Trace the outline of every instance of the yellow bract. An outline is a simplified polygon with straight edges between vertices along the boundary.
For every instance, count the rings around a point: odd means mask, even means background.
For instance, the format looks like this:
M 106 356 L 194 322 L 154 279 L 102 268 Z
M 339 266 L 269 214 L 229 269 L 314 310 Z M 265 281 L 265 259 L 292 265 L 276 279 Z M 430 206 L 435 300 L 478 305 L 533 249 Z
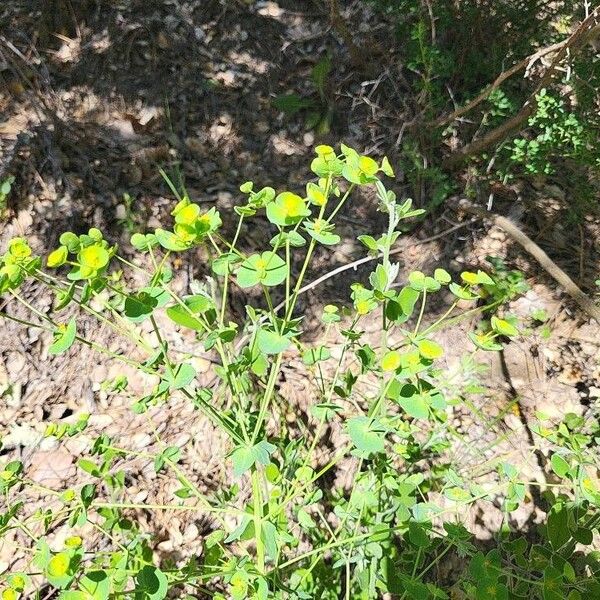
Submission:
M 64 576 L 67 572 L 69 567 L 70 561 L 69 556 L 65 553 L 61 553 L 57 554 L 49 561 L 47 569 L 49 575 L 56 577 L 60 577 Z
M 313 203 L 318 206 L 323 206 L 326 201 L 326 197 L 323 189 L 311 182 L 307 186 L 307 196 L 309 200 Z
M 326 221 L 322 219 L 319 219 L 314 222 L 313 227 L 313 228 L 316 233 L 321 233 L 325 227 L 326 225 Z
M 200 212 L 200 207 L 196 204 L 189 204 L 182 208 L 176 213 L 175 218 L 176 222 L 186 224 L 192 224 L 197 218 Z
M 32 252 L 29 246 L 27 241 L 22 238 L 14 238 L 9 241 L 8 246 L 9 253 L 15 257 L 20 258 L 25 258 L 31 255 Z
M 2 591 L 2 600 L 17 600 L 18 596 L 18 594 L 14 589 L 10 588 L 7 588 Z
M 378 171 L 379 167 L 376 161 L 369 157 L 365 156 L 361 156 L 359 160 L 359 167 L 362 172 L 369 176 L 375 175 Z
M 79 254 L 79 258 L 82 265 L 95 270 L 102 268 L 108 263 L 109 256 L 107 250 L 99 246 L 94 245 L 88 246 L 82 249 Z
M 14 474 L 12 471 L 4 470 L 2 471 L 0 471 L 0 479 L 5 480 L 3 481 L 8 481 L 13 478 Z
M 397 351 L 393 350 L 387 352 L 383 357 L 381 361 L 381 366 L 384 371 L 394 371 L 400 367 L 401 361 L 401 354 Z
M 367 300 L 359 300 L 356 304 L 356 310 L 359 315 L 363 315 L 367 314 L 370 310 L 370 302 Z
M 191 225 L 184 223 L 179 223 L 174 226 L 174 231 L 177 236 L 184 242 L 189 242 L 193 240 L 196 236 L 196 231 Z
M 79 536 L 71 536 L 65 540 L 65 546 L 71 548 L 76 548 L 82 545 L 82 538 Z
M 60 266 L 65 262 L 68 256 L 68 249 L 64 246 L 62 246 L 50 253 L 47 259 L 47 266 L 51 268 Z
M 329 155 L 334 153 L 334 148 L 328 145 L 318 145 L 315 149 L 315 151 L 317 155 L 324 156 Z
M 468 272 L 464 272 L 462 273 L 461 274 L 461 278 L 467 283 L 473 285 L 478 283 L 478 278 L 476 273 Z
M 299 196 L 290 192 L 284 192 L 279 197 L 279 201 L 287 217 L 294 217 L 303 216 L 305 209 L 305 204 L 303 199 Z

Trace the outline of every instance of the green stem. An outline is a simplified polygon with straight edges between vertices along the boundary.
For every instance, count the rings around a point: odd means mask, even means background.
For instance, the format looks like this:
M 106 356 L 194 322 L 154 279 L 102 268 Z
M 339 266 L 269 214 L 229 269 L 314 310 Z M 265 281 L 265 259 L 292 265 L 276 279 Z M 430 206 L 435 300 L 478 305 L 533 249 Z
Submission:
M 262 574 L 265 570 L 265 549 L 262 537 L 263 509 L 262 493 L 260 485 L 259 473 L 257 469 L 255 468 L 252 474 L 253 504 L 253 516 L 255 533 L 255 537 L 257 561 L 257 569 Z

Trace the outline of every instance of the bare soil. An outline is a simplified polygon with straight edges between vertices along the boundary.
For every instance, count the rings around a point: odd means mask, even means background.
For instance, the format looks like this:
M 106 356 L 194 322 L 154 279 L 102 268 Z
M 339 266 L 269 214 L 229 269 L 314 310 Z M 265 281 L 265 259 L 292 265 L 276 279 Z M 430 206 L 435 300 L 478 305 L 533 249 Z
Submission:
M 225 216 L 238 197 L 238 186 L 248 179 L 280 189 L 301 189 L 309 174 L 308 167 L 314 144 L 344 142 L 374 156 L 386 155 L 397 165 L 407 113 L 399 82 L 402 68 L 395 48 L 373 74 L 357 71 L 319 3 L 220 1 L 54 2 L 58 11 L 42 11 L 45 2 L 21 1 L 2 3 L 0 13 L 0 178 L 16 176 L 5 219 L 0 225 L 2 247 L 12 235 L 28 236 L 37 253 L 48 254 L 64 229 L 79 233 L 94 225 L 131 254 L 128 239 L 132 232 L 155 227 L 167 218 L 174 200 L 159 172 L 160 167 L 196 201 L 219 208 Z M 115 443 L 142 453 L 120 465 L 127 473 L 129 498 L 135 503 L 168 503 L 177 482 L 155 473 L 149 455 L 164 444 L 186 447 L 181 467 L 202 491 L 217 490 L 232 479 L 224 460 L 226 440 L 180 397 L 137 417 L 129 410 L 133 399 L 148 390 L 153 382 L 131 371 L 128 394 L 108 394 L 100 384 L 124 369 L 80 346 L 59 357 L 48 356 L 48 335 L 4 320 L 0 332 L 0 428 L 2 460 L 22 459 L 30 479 L 52 488 L 75 487 L 89 478 L 74 465 L 79 455 L 100 432 L 113 436 Z M 558 419 L 567 412 L 589 415 L 600 412 L 600 331 L 503 232 L 474 222 L 457 229 L 457 216 L 450 210 L 438 209 L 404 236 L 400 281 L 409 271 L 443 265 L 455 273 L 467 268 L 484 268 L 486 255 L 504 256 L 509 267 L 523 270 L 532 289 L 509 308 L 526 318 L 534 307 L 547 310 L 550 338 L 536 328 L 522 340 L 509 344 L 503 356 L 489 356 L 488 392 L 477 399 L 477 405 L 505 436 L 503 452 L 541 481 L 548 476 L 546 465 L 532 454 L 528 419 L 538 410 Z M 496 199 L 495 209 L 505 214 L 517 208 L 516 220 L 589 294 L 600 267 L 600 221 L 593 217 L 573 227 L 565 223 L 570 191 L 558 181 L 527 183 Z M 310 94 L 310 69 L 329 52 L 334 65 L 328 86 L 335 112 L 330 133 L 318 135 L 307 129 L 302 116 L 288 118 L 273 107 L 273 97 L 283 93 Z M 364 255 L 355 236 L 379 230 L 382 224 L 373 196 L 365 192 L 342 214 L 341 247 L 318 254 L 309 280 Z M 169 556 L 197 552 L 202 534 L 212 523 L 169 513 L 149 519 L 144 510 L 137 516 L 155 536 L 157 551 Z M 322 333 L 317 318 L 324 303 L 347 301 L 350 282 L 364 278 L 367 268 L 346 271 L 304 295 L 299 310 L 306 315 L 305 328 L 313 340 Z M 311 426 L 307 413 L 311 397 L 298 357 L 290 354 L 279 389 L 284 420 Z M 465 470 L 482 459 L 474 450 L 487 433 L 468 411 L 455 408 L 456 426 L 469 435 L 472 444 L 455 450 Z M 360 16 L 356 39 L 392 39 L 391 25 L 364 7 L 348 1 L 346 11 Z M 58 441 L 42 437 L 48 422 L 72 422 L 84 411 L 92 414 L 84 436 Z M 465 335 L 472 322 L 439 333 L 451 372 L 469 344 Z M 178 265 L 176 285 L 183 291 L 206 274 L 200 251 Z M 111 330 L 81 316 L 80 331 L 117 351 L 127 349 Z M 479 537 L 487 538 L 498 528 L 502 514 L 475 507 L 471 524 Z M 242 232 L 246 247 L 262 247 L 270 237 L 268 222 L 255 220 Z M 51 298 L 34 284 L 27 284 L 23 295 L 42 312 L 50 309 Z M 0 544 L 0 571 L 10 567 L 16 556 L 8 538 Z M 341 441 L 342 432 L 331 431 L 323 441 L 323 461 Z M 354 466 L 341 463 L 333 484 L 345 487 Z M 517 517 L 523 526 L 540 518 L 534 502 Z M 257 300 L 240 292 L 231 305 L 232 314 L 242 314 L 244 303 Z M 173 328 L 168 333 L 172 345 L 183 349 L 191 341 Z M 392 186 L 402 198 L 413 194 L 401 174 Z M 211 360 L 200 356 L 194 366 L 208 379 Z M 5 298 L 0 309 L 23 318 L 22 310 Z M 41 493 L 32 503 L 49 502 Z M 517 407 L 505 412 L 517 397 Z

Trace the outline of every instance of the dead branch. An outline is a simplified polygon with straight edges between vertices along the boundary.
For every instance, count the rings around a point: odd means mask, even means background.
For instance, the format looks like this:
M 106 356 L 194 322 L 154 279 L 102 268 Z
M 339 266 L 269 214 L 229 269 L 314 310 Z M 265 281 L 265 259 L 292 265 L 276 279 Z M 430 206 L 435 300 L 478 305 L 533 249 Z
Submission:
M 501 86 L 503 82 L 522 70 L 529 68 L 531 64 L 543 57 L 562 48 L 566 42 L 565 40 L 542 49 L 524 59 L 499 75 L 496 79 L 477 96 L 465 105 L 457 109 L 448 115 L 444 115 L 435 120 L 431 125 L 435 128 L 446 125 L 463 116 L 488 98 L 493 91 Z
M 523 125 L 535 111 L 537 107 L 537 97 L 541 90 L 549 86 L 553 79 L 558 68 L 565 57 L 571 56 L 589 40 L 591 34 L 596 28 L 596 21 L 600 14 L 600 5 L 584 20 L 580 24 L 570 37 L 565 41 L 557 52 L 546 72 L 518 113 L 482 137 L 473 141 L 448 157 L 444 162 L 444 166 L 451 169 L 457 166 L 470 156 L 476 155 L 499 143 L 515 132 L 521 129 Z
M 467 200 L 460 200 L 457 209 L 490 221 L 499 227 L 512 239 L 522 246 L 524 250 L 534 258 L 551 277 L 555 280 L 586 314 L 600 324 L 600 307 L 582 290 L 572 280 L 551 258 L 514 223 L 507 218 L 477 207 Z

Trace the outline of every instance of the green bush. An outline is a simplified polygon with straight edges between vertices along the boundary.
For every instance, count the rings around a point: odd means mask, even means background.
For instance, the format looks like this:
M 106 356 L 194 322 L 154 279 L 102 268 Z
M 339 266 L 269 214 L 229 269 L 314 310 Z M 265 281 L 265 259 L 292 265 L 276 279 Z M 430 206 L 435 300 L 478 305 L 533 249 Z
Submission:
M 504 341 L 523 334 L 525 326 L 503 310 L 504 303 L 523 289 L 523 281 L 513 271 L 465 272 L 454 278 L 441 267 L 428 274 L 416 270 L 399 283 L 400 266 L 392 260 L 401 222 L 421 213 L 407 200 L 400 203 L 379 177 L 394 175 L 387 158 L 380 163 L 343 145 L 339 154 L 328 146 L 318 146 L 311 167 L 314 176 L 302 194 L 244 183 L 240 188 L 245 200 L 226 216 L 238 218 L 231 241 L 224 236 L 221 215 L 213 208 L 205 212 L 184 196 L 173 209 L 173 227 L 132 235 L 131 244 L 140 254 L 131 262 L 95 228 L 80 236 L 67 231 L 46 261 L 48 272 L 23 238 L 12 239 L 0 263 L 0 288 L 7 297 L 28 307 L 35 322 L 17 321 L 52 332 L 51 355 L 65 352 L 77 342 L 159 378 L 155 389 L 132 406 L 136 413 L 183 395 L 228 438 L 229 454 L 223 457 L 232 479 L 214 494 L 203 494 L 180 466 L 186 449 L 163 444 L 158 454 L 145 456 L 158 471 L 178 482 L 170 505 L 134 504 L 128 495 L 122 458 L 136 454 L 102 434 L 77 462 L 87 482 L 77 489 L 48 489 L 28 479 L 26 467 L 16 460 L 1 467 L 0 482 L 4 503 L 0 517 L 0 537 L 18 530 L 29 557 L 18 562 L 18 571 L 1 574 L 3 599 L 57 597 L 66 600 L 122 598 L 157 600 L 167 597 L 339 599 L 393 597 L 418 600 L 437 598 L 574 600 L 600 598 L 598 555 L 587 550 L 598 530 L 600 494 L 596 477 L 599 430 L 572 414 L 556 427 L 541 421 L 535 432 L 547 452 L 553 473 L 547 483 L 531 482 L 501 452 L 481 466 L 497 474 L 493 483 L 484 485 L 457 463 L 450 450 L 457 439 L 470 443 L 448 419 L 453 406 L 473 407 L 470 396 L 481 389 L 474 377 L 468 387 L 459 390 L 443 367 L 444 348 L 433 337 L 437 331 L 464 315 L 482 315 L 479 328 L 464 339 L 464 370 L 477 373 L 477 353 L 501 350 Z M 367 231 L 358 238 L 377 264 L 365 282 L 352 284 L 349 306 L 323 306 L 323 341 L 307 345 L 302 336 L 303 319 L 296 309 L 317 246 L 333 247 L 340 242 L 335 219 L 357 187 L 372 186 L 388 224 L 383 232 Z M 157 561 L 152 540 L 131 517 L 133 507 L 154 512 L 174 510 L 212 517 L 212 531 L 204 538 L 202 553 L 181 564 L 173 560 Z M 282 421 L 267 425 L 285 407 L 278 386 L 282 370 L 296 354 L 301 357 L 314 397 L 305 426 L 295 431 Z M 178 327 L 195 333 L 189 356 L 201 350 L 215 353 L 214 384 L 200 388 L 190 357 L 174 352 L 156 317 L 163 312 Z M 191 295 L 179 296 L 171 287 L 173 258 L 201 246 L 210 254 L 211 277 Z M 60 314 L 72 304 L 128 338 L 145 357 L 140 361 L 105 348 L 79 331 L 77 315 L 67 320 Z M 505 518 L 491 549 L 480 545 L 461 519 L 469 506 L 500 504 Z M 268 220 L 276 233 L 268 246 L 247 254 L 239 249 L 244 222 L 256 218 Z M 548 518 L 529 532 L 516 527 L 510 516 L 541 491 Z M 50 315 L 36 309 L 18 290 L 30 278 L 47 287 L 56 299 Z M 246 319 L 233 321 L 227 307 L 234 287 L 258 289 L 264 301 L 246 306 Z M 315 458 L 327 431 L 337 427 L 344 435 L 323 466 Z M 331 485 L 333 472 L 348 459 L 356 466 L 349 491 Z M 52 496 L 59 507 L 32 512 L 26 508 L 29 490 Z M 47 436 L 75 436 L 87 427 L 86 414 L 72 425 L 49 424 Z M 429 298 L 454 298 L 439 317 L 427 320 Z M 53 545 L 52 529 L 67 522 L 73 533 L 59 549 Z M 125 266 L 146 278 L 142 288 L 133 290 L 120 273 Z M 107 540 L 95 546 L 80 533 L 88 522 Z M 461 567 L 447 576 L 440 566 L 452 555 Z M 376 338 L 365 333 L 365 325 L 376 318 L 380 325 Z M 138 324 L 150 322 L 155 344 L 146 339 Z M 123 376 L 110 383 L 111 390 L 124 390 L 128 381 Z M 336 332 L 342 347 L 327 342 Z M 301 258 L 297 276 L 294 257 Z

